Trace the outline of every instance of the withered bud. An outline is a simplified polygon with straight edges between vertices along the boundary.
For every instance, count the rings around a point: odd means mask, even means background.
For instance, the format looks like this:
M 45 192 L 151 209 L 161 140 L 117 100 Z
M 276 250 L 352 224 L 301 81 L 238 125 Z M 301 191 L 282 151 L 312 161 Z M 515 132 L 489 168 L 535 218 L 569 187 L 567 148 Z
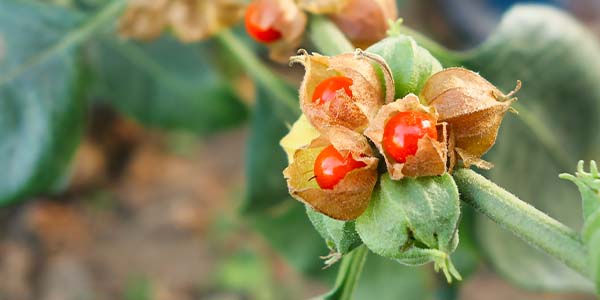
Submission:
M 385 151 L 383 144 L 384 129 L 388 121 L 398 113 L 409 111 L 421 112 L 430 116 L 434 120 L 438 120 L 437 114 L 434 109 L 420 104 L 418 97 L 412 93 L 403 98 L 383 106 L 364 133 L 376 146 L 383 155 L 385 159 L 386 165 L 391 178 L 395 180 L 399 180 L 406 176 L 411 177 L 429 176 L 440 175 L 446 172 L 447 152 L 447 141 L 446 128 L 445 124 L 436 124 L 438 135 L 438 139 L 434 139 L 427 135 L 424 136 L 418 140 L 417 152 L 413 155 L 407 157 L 404 163 L 397 162 L 390 154 Z
M 270 51 L 270 56 L 273 60 L 281 62 L 286 62 L 290 56 L 294 54 L 300 44 L 307 22 L 307 16 L 296 4 L 293 0 L 255 0 L 254 3 L 258 8 L 255 23 L 260 25 L 261 28 L 272 28 L 281 33 L 281 39 L 275 42 L 268 44 Z
M 452 147 L 449 148 L 452 166 L 455 152 L 466 166 L 474 165 L 486 169 L 493 167 L 493 165 L 480 159 L 495 143 L 500 125 L 505 114 L 512 102 L 516 100 L 513 96 L 520 87 L 520 81 L 517 82 L 517 88 L 506 96 L 492 84 L 476 73 L 463 68 L 450 68 L 439 72 L 430 77 L 423 88 L 421 96 L 425 103 L 434 107 L 439 115 L 439 121 L 448 123 L 448 132 Z
M 345 6 L 339 11 L 331 15 L 331 18 L 345 35 L 346 35 L 355 46 L 364 49 L 386 37 L 386 34 L 389 27 L 389 20 L 394 21 L 398 18 L 397 13 L 397 6 L 395 0 L 347 0 Z
M 295 151 L 293 160 L 283 173 L 287 181 L 290 194 L 296 199 L 308 205 L 319 212 L 337 220 L 354 220 L 366 210 L 373 190 L 377 180 L 377 169 L 378 159 L 374 157 L 368 141 L 361 134 L 339 126 L 331 126 L 321 136 L 313 140 L 310 144 Z M 349 152 L 356 161 L 363 162 L 365 166 L 350 171 L 331 189 L 321 189 L 315 179 L 314 166 L 317 157 L 323 149 L 331 145 L 345 157 Z M 293 130 L 290 134 L 294 134 Z
M 303 54 L 290 58 L 291 63 L 298 62 L 304 65 L 306 72 L 299 91 L 300 103 L 303 112 L 314 127 L 321 131 L 331 126 L 342 126 L 356 131 L 361 132 L 368 126 L 369 120 L 373 119 L 384 102 L 384 91 L 375 68 L 368 59 L 357 55 L 346 54 L 330 57 L 317 54 L 308 55 L 304 50 Z M 335 96 L 327 101 L 323 101 L 315 91 L 320 84 L 329 79 L 342 76 L 352 81 L 349 87 L 350 94 L 345 88 L 339 88 Z
M 210 37 L 218 31 L 230 26 L 239 21 L 243 14 L 244 2 L 240 0 L 130 0 L 126 11 L 120 20 L 119 31 L 122 36 L 145 40 L 149 40 L 159 37 L 166 27 L 171 27 L 178 38 L 185 42 L 198 41 Z

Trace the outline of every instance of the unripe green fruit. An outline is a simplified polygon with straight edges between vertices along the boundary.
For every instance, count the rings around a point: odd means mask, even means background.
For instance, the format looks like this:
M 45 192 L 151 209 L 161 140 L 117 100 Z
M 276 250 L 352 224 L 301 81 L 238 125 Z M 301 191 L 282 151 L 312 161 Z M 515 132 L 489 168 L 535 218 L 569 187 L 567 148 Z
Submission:
M 460 214 L 460 207 L 458 190 L 451 176 L 447 174 L 439 176 L 412 178 L 406 177 L 398 181 L 393 181 L 388 174 L 381 175 L 380 182 L 374 192 L 368 208 L 356 221 L 356 229 L 365 245 L 372 251 L 382 256 L 393 259 L 403 264 L 414 266 L 434 262 L 436 270 L 442 269 L 449 282 L 454 277 L 460 279 L 460 276 L 454 267 L 450 259 L 450 255 L 456 248 L 458 244 L 458 222 Z
M 442 70 L 443 68 L 440 62 L 435 58 L 425 49 L 417 45 L 414 39 L 408 36 L 401 35 L 386 38 L 368 48 L 367 52 L 375 53 L 383 57 L 391 69 L 395 85 L 395 99 L 402 98 L 410 93 L 419 94 L 428 78 L 432 75 Z M 379 72 L 382 79 L 383 75 Z

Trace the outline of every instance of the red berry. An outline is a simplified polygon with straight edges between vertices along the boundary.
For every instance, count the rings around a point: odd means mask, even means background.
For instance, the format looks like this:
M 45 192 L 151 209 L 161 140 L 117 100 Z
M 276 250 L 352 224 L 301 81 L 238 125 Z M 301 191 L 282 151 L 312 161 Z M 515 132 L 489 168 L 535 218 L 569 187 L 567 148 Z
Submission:
M 345 158 L 331 145 L 321 151 L 321 152 L 317 157 L 314 164 L 314 172 L 318 185 L 323 189 L 333 189 L 336 184 L 338 183 L 352 170 L 366 166 L 365 162 L 355 161 L 349 152 Z
M 382 144 L 385 151 L 396 161 L 400 163 L 404 163 L 407 157 L 415 154 L 418 149 L 418 141 L 426 135 L 437 140 L 437 130 L 435 124 L 435 120 L 427 114 L 422 112 L 408 111 L 406 112 L 400 112 L 390 119 L 385 126 L 384 131 Z
M 352 79 L 347 77 L 341 76 L 334 76 L 336 77 L 331 77 L 321 82 L 315 89 L 312 97 L 312 101 L 321 104 L 335 99 L 336 93 L 338 90 L 343 89 L 348 96 L 352 97 L 352 92 L 350 89 L 350 87 L 353 83 Z
M 258 23 L 261 11 L 261 7 L 255 2 L 248 5 L 245 15 L 245 26 L 247 31 L 250 36 L 259 42 L 266 43 L 270 43 L 280 39 L 282 35 L 281 32 L 271 27 L 265 27 Z

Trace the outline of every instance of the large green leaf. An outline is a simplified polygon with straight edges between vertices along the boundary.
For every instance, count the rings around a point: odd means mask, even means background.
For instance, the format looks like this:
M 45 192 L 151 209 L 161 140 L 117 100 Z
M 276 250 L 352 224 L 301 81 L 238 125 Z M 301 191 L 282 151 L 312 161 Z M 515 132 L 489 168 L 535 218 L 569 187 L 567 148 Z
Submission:
M 211 133 L 217 130 L 231 127 L 238 124 L 245 119 L 247 110 L 244 104 L 238 98 L 225 78 L 217 70 L 222 66 L 214 64 L 217 59 L 214 42 L 208 42 L 186 45 L 169 36 L 147 43 L 121 40 L 107 35 L 90 43 L 87 48 L 86 57 L 94 76 L 95 82 L 92 96 L 108 103 L 124 113 L 146 125 L 160 128 L 189 130 L 201 134 Z
M 519 111 L 519 115 L 507 115 L 502 125 L 497 142 L 486 158 L 497 166 L 486 175 L 494 181 L 549 215 L 574 228 L 581 227 L 581 210 L 576 201 L 577 195 L 576 189 L 557 177 L 559 173 L 567 171 L 580 159 L 600 159 L 600 153 L 600 48 L 593 34 L 565 13 L 545 6 L 528 5 L 516 7 L 509 11 L 494 34 L 478 48 L 464 53 L 444 52 L 434 45 L 423 43 L 447 65 L 462 65 L 478 72 L 505 91 L 512 90 L 517 79 L 523 81 L 523 89 L 518 93 L 519 101 L 514 107 Z M 514 282 L 531 289 L 588 291 L 592 287 L 591 283 L 554 259 L 532 248 L 480 215 L 476 228 L 480 242 L 487 256 L 498 271 Z
M 123 6 L 120 1 L 111 2 L 97 14 L 85 19 L 80 16 L 57 7 L 23 1 L 3 0 L 0 4 L 0 168 L 3 172 L 0 176 L 0 204 L 4 204 L 36 194 L 52 190 L 62 176 L 80 139 L 85 110 L 83 97 L 78 97 L 81 86 L 79 80 L 79 68 L 76 54 L 79 44 L 98 28 L 115 17 Z

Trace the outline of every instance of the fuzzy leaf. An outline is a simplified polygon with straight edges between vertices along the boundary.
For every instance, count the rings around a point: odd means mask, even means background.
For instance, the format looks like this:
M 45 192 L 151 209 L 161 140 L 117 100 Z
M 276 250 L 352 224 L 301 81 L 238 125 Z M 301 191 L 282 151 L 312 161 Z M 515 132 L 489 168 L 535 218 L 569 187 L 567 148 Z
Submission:
M 307 206 L 307 214 L 313 226 L 325 240 L 327 246 L 331 251 L 331 262 L 333 263 L 343 255 L 347 254 L 355 248 L 362 244 L 359 236 L 355 229 L 355 221 L 342 221 L 333 219 L 314 210 Z
M 433 177 L 405 178 L 399 181 L 392 180 L 387 173 L 380 177 L 380 183 L 374 192 L 368 208 L 356 221 L 356 228 L 361 238 L 370 250 L 382 256 L 394 259 L 401 263 L 408 265 L 420 265 L 433 261 L 449 278 L 451 274 L 456 277 L 460 277 L 455 271 L 450 261 L 449 256 L 456 248 L 458 241 L 458 221 L 460 214 L 458 191 L 451 176 L 447 174 Z

